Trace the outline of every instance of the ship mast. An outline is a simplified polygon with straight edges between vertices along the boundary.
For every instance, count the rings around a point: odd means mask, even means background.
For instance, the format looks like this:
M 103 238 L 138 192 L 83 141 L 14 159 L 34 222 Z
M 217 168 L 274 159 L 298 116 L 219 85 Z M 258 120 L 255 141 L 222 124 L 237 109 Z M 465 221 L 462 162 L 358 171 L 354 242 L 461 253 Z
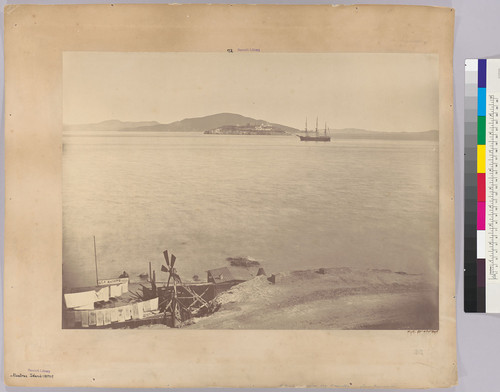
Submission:
M 325 121 L 325 128 L 324 133 L 326 137 L 327 134 L 327 124 Z
M 307 125 L 307 118 L 306 116 L 305 126 L 305 130 L 306 136 L 308 132 Z
M 318 131 L 318 116 L 316 119 L 316 129 L 315 130 L 317 135 Z

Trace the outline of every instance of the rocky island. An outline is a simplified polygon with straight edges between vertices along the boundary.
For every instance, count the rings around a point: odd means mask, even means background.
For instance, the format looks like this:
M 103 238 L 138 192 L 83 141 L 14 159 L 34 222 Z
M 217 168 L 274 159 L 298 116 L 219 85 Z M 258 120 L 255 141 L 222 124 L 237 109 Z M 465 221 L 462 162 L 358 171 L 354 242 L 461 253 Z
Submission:
M 261 123 L 263 124 L 255 125 L 250 124 L 244 125 L 226 125 L 222 126 L 209 130 L 205 131 L 204 134 L 225 135 L 289 135 L 289 133 L 282 129 L 274 125 L 266 123 Z

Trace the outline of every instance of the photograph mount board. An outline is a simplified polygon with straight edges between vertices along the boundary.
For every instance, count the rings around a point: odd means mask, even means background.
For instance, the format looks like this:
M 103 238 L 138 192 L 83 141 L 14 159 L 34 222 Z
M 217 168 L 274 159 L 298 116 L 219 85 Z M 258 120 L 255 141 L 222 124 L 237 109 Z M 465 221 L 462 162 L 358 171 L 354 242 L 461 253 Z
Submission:
M 6 219 L 5 242 L 5 380 L 8 385 L 134 387 L 260 387 L 295 386 L 338 387 L 432 387 L 453 385 L 456 381 L 453 210 L 453 123 L 452 77 L 453 9 L 427 7 L 365 6 L 173 6 L 105 5 L 101 6 L 10 6 L 6 8 Z M 438 57 L 439 92 L 438 109 L 439 152 L 439 329 L 425 330 L 223 330 L 114 330 L 92 331 L 62 329 L 63 259 L 63 60 L 65 52 L 228 53 L 228 49 L 259 49 L 259 53 L 410 53 L 431 54 Z M 30 292 L 41 293 L 34 298 L 26 294 L 25 282 L 28 276 L 37 276 L 30 284 Z M 165 352 L 176 358 L 165 372 Z M 399 372 L 390 372 L 397 365 Z

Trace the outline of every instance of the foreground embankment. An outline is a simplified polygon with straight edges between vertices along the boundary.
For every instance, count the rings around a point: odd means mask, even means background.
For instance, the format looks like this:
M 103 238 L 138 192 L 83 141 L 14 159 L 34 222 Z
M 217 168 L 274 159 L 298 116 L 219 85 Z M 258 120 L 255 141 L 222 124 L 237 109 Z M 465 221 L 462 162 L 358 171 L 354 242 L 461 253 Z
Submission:
M 318 271 L 309 270 L 278 274 L 275 283 L 271 283 L 264 275 L 233 287 L 230 291 L 221 294 L 216 300 L 220 305 L 220 309 L 210 316 L 193 320 L 193 324 L 185 327 L 204 329 L 382 329 L 427 330 L 438 329 L 438 292 L 437 287 L 426 282 L 423 276 L 375 269 L 359 270 L 348 268 L 334 268 Z

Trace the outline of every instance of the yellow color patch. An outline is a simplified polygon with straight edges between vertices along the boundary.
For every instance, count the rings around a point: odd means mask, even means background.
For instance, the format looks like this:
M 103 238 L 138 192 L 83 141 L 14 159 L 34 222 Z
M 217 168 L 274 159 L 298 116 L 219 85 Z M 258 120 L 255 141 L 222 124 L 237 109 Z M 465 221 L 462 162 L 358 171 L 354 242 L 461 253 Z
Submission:
M 477 172 L 480 173 L 485 173 L 486 160 L 485 151 L 485 145 L 478 145 L 477 148 Z

